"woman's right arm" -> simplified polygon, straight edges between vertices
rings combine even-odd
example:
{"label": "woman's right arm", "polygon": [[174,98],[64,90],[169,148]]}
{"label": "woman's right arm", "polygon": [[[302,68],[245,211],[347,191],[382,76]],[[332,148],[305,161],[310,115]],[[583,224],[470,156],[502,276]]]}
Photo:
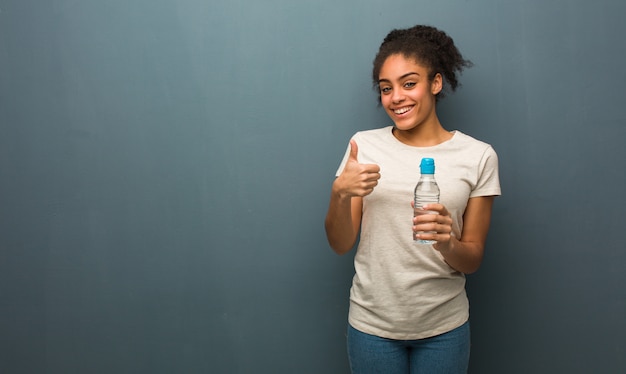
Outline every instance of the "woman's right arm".
{"label": "woman's right arm", "polygon": [[380,176],[380,169],[378,165],[372,164],[360,164],[357,159],[358,149],[356,142],[351,140],[350,154],[342,172],[333,183],[328,211],[325,221],[325,226],[328,242],[335,252],[339,254],[344,254],[351,250],[357,239],[361,223],[362,209],[362,197],[370,194],[378,183]]}
{"label": "woman's right arm", "polygon": [[360,227],[362,210],[362,197],[357,197],[343,196],[335,190],[335,185],[337,181],[336,179],[331,193],[330,203],[325,221],[326,236],[331,247],[337,254],[341,255],[350,251],[353,247],[356,241]]}

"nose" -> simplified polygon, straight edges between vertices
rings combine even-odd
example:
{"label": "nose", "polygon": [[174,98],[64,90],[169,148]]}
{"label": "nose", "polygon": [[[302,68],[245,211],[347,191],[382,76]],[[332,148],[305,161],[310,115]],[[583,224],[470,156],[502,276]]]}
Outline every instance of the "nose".
{"label": "nose", "polygon": [[404,94],[403,94],[402,90],[398,89],[394,89],[392,92],[392,96],[391,98],[393,103],[396,104],[402,102],[405,98]]}

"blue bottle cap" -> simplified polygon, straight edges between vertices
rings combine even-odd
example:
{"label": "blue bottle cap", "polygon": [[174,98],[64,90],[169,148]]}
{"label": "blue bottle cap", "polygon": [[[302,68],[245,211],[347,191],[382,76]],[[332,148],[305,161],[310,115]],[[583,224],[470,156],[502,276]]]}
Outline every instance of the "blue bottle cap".
{"label": "blue bottle cap", "polygon": [[434,158],[422,158],[420,165],[420,170],[421,174],[434,174],[435,170]]}

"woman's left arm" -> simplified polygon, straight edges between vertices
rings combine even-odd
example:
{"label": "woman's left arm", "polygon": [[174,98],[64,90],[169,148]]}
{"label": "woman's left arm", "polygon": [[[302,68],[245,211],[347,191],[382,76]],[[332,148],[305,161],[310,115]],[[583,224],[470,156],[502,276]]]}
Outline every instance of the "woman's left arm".
{"label": "woman's left arm", "polygon": [[[422,239],[433,239],[438,242],[432,246],[441,253],[448,264],[456,270],[466,274],[472,273],[478,270],[483,258],[485,244],[490,224],[494,196],[483,196],[470,198],[463,216],[463,227],[461,238],[455,238],[452,234],[452,220],[445,206],[438,204],[429,204],[423,209],[438,211],[437,216],[422,215],[414,221],[414,231],[436,231],[436,234],[419,234]],[[436,217],[435,221],[421,221]]]}

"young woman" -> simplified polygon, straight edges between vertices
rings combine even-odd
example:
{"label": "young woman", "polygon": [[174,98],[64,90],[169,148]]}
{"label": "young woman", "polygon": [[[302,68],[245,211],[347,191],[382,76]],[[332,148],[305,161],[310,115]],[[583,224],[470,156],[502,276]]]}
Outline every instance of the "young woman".
{"label": "young woman", "polygon": [[[438,120],[436,105],[446,90],[455,91],[458,85],[457,75],[472,64],[463,58],[448,35],[433,27],[419,25],[411,28],[391,31],[384,40],[374,61],[373,80],[378,90],[381,104],[393,122],[393,126],[356,133],[351,140],[332,187],[330,202],[325,224],[329,245],[339,254],[350,252],[360,235],[355,260],[355,274],[351,288],[348,334],[348,352],[352,373],[466,373],[469,360],[469,306],[465,291],[465,275],[477,270],[481,262],[490,221],[494,196],[500,195],[497,155],[490,145],[457,131],[447,131]],[[435,176],[440,189],[440,203],[423,207],[437,214],[413,216],[413,190],[419,178],[419,164],[422,157],[435,158]],[[415,244],[413,232],[433,232],[417,234],[419,239],[436,240],[434,245]]]}

